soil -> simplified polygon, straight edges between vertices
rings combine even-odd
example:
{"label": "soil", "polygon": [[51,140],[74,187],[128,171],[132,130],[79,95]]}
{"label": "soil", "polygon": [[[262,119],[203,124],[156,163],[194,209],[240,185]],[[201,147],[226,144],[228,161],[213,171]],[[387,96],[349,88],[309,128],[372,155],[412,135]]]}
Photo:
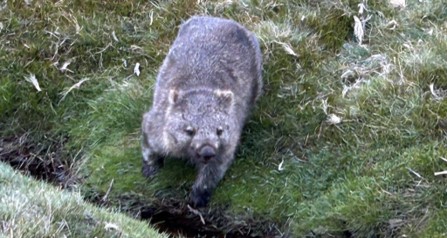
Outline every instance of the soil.
{"label": "soil", "polygon": [[36,178],[64,188],[68,188],[74,185],[79,181],[70,173],[70,166],[64,159],[63,145],[67,139],[62,137],[55,141],[45,144],[33,142],[28,133],[25,133],[19,136],[15,136],[4,138],[0,138],[0,161],[8,163],[14,168]]}
{"label": "soil", "polygon": [[149,219],[151,223],[161,230],[171,234],[181,235],[183,237],[225,237],[229,238],[244,237],[284,237],[279,231],[278,226],[272,222],[259,217],[245,218],[233,217],[226,213],[227,209],[223,208],[203,208],[199,210],[195,210],[186,204],[182,204],[174,201],[169,202],[163,201],[163,204],[150,207],[142,207],[140,215],[142,219]]}

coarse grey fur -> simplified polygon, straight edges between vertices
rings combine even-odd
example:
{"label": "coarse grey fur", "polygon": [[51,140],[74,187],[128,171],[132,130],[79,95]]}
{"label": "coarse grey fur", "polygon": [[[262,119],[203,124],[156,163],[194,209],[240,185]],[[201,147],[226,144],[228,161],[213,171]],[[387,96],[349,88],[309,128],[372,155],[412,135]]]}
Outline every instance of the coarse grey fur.
{"label": "coarse grey fur", "polygon": [[245,121],[260,95],[262,90],[262,57],[258,41],[253,33],[234,21],[226,19],[204,16],[195,16],[183,23],[174,42],[159,71],[155,88],[152,107],[143,117],[142,126],[143,139],[142,143],[143,165],[142,171],[144,176],[149,177],[153,176],[163,164],[164,157],[186,158],[198,168],[198,174],[190,195],[190,201],[195,207],[205,206],[208,202],[212,192],[222,178],[234,159],[235,153]]}

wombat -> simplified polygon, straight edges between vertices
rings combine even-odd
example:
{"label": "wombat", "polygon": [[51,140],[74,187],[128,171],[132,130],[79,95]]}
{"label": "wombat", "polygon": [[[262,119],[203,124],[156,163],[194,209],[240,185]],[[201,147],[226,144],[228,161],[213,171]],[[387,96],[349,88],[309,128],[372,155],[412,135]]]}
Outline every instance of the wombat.
{"label": "wombat", "polygon": [[190,203],[196,207],[206,206],[213,191],[233,161],[242,130],[246,120],[262,91],[262,56],[258,41],[253,33],[234,21],[220,18],[204,16],[194,16],[181,25],[177,37],[164,60],[157,77],[153,99],[152,108],[143,116],[142,127],[143,140],[142,145],[143,163],[142,172],[145,177],[152,177],[163,164],[164,157],[174,157],[187,159],[198,168],[198,175],[190,194]]}

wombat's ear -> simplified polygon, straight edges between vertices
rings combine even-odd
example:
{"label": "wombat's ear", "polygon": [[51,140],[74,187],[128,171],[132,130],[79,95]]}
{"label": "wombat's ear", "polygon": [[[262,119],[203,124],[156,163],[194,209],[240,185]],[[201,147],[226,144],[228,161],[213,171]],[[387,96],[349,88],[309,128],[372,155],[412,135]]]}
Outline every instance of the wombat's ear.
{"label": "wombat's ear", "polygon": [[175,89],[171,89],[169,93],[168,100],[169,100],[169,104],[171,104],[171,105],[176,103],[178,100],[179,96],[179,92]]}
{"label": "wombat's ear", "polygon": [[216,90],[214,91],[216,95],[220,100],[220,101],[228,104],[228,106],[232,105],[234,95],[232,91],[228,90]]}

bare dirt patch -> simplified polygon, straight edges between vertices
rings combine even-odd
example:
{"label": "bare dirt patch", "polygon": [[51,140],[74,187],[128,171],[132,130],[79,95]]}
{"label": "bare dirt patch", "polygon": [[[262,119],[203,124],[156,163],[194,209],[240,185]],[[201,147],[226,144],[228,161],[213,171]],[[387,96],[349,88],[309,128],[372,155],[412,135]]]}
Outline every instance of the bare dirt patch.
{"label": "bare dirt patch", "polygon": [[[285,226],[259,215],[253,215],[249,217],[239,217],[229,213],[228,207],[216,207],[210,206],[196,210],[192,208],[184,201],[177,199],[167,199],[160,198],[155,200],[150,203],[132,195],[127,194],[118,199],[123,202],[121,209],[137,219],[146,220],[162,232],[169,234],[173,237],[220,237],[233,238],[246,237],[257,238],[290,237],[289,233],[283,231]],[[94,197],[87,198],[88,200],[100,206],[112,206],[103,194],[98,194]]]}
{"label": "bare dirt patch", "polygon": [[149,219],[151,223],[161,230],[173,234],[178,234],[185,237],[230,237],[234,238],[239,237],[287,237],[287,235],[281,233],[277,224],[271,221],[266,220],[259,217],[245,218],[240,218],[232,216],[227,213],[225,208],[216,208],[200,210],[193,210],[185,204],[183,204],[173,201],[169,202],[163,201],[163,203],[156,206],[148,207],[142,207],[140,213],[141,219]]}
{"label": "bare dirt patch", "polygon": [[0,138],[0,160],[9,164],[14,168],[32,176],[40,180],[46,181],[64,188],[68,188],[76,184],[77,180],[70,170],[71,166],[67,164],[63,150],[64,143],[66,142],[66,138],[61,137],[56,141],[51,141],[51,143],[36,143],[32,141],[31,137],[27,132],[19,136],[13,136],[2,138]]}

